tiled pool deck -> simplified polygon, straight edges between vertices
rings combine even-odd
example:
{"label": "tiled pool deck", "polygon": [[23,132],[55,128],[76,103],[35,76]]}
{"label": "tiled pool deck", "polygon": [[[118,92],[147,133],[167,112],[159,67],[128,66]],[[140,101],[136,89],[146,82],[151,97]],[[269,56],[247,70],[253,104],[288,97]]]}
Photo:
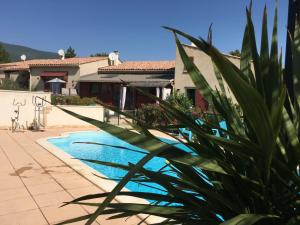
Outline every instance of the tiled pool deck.
{"label": "tiled pool deck", "polygon": [[[62,161],[40,146],[36,141],[41,138],[54,136],[58,136],[62,133],[76,131],[76,129],[59,129],[55,130],[48,130],[44,132],[28,132],[10,133],[12,131],[0,130],[0,225],[39,225],[54,224],[61,221],[94,212],[95,208],[76,205],[72,205],[59,208],[62,203],[83,195],[103,192],[99,188],[68,166]],[[131,217],[128,219],[106,220],[106,216],[100,216],[94,224],[111,224],[115,225],[122,224],[138,224],[140,220],[138,217]],[[85,224],[82,222],[72,223],[75,224]]]}

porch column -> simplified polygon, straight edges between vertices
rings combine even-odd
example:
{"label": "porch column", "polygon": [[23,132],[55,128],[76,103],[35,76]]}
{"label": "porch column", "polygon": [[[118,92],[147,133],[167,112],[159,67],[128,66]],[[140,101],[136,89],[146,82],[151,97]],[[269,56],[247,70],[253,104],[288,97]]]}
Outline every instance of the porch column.
{"label": "porch column", "polygon": [[121,110],[123,111],[125,107],[126,100],[126,96],[127,88],[126,86],[121,86],[120,89],[120,110]]}
{"label": "porch column", "polygon": [[[160,96],[160,87],[156,87],[156,97],[159,98]],[[159,101],[156,101],[157,104],[159,104]]]}
{"label": "porch column", "polygon": [[165,100],[166,100],[166,99],[171,93],[171,89],[169,88],[163,88],[162,91],[162,99]]}

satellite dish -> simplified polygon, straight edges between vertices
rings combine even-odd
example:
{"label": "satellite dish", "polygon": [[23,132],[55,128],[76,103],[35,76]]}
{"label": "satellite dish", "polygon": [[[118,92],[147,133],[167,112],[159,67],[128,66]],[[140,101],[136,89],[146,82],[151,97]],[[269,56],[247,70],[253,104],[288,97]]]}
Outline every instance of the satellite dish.
{"label": "satellite dish", "polygon": [[117,51],[113,51],[115,52],[111,52],[108,56],[110,63],[110,65],[118,65],[119,59],[118,61],[119,57],[119,52]]}
{"label": "satellite dish", "polygon": [[65,57],[65,53],[63,49],[59,49],[58,52],[58,53],[62,58],[63,60]]}
{"label": "satellite dish", "polygon": [[20,57],[22,61],[25,61],[26,59],[26,55],[24,54],[22,55],[20,56],[22,57]]}
{"label": "satellite dish", "polygon": [[108,56],[111,61],[115,61],[117,58],[118,57],[116,53],[114,52],[113,52],[108,55],[110,56]]}

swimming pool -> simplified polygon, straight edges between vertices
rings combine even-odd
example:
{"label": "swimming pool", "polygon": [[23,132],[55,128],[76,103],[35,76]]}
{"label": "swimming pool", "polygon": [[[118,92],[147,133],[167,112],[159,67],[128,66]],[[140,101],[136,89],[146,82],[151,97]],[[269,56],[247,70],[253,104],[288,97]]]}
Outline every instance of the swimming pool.
{"label": "swimming pool", "polygon": [[[51,138],[47,141],[75,158],[97,160],[128,165],[128,163],[136,164],[139,160],[145,156],[146,151],[119,139],[103,131],[89,131],[83,132],[70,133],[67,137]],[[82,162],[109,178],[114,179],[122,178],[127,172],[123,170],[111,167],[83,161]],[[150,184],[153,188],[134,182],[129,182],[125,187],[131,191],[134,191],[158,193],[162,193],[164,189],[157,184],[152,183]],[[155,157],[145,165],[145,168],[156,171],[167,165],[165,159],[159,157]],[[119,146],[129,148],[136,151],[131,151],[109,146],[104,146],[107,145]],[[81,143],[74,143],[77,142],[92,142],[104,144],[104,145],[97,145]],[[183,149],[188,150],[186,146],[178,143],[177,146]],[[164,138],[164,141],[170,143],[175,142]]]}

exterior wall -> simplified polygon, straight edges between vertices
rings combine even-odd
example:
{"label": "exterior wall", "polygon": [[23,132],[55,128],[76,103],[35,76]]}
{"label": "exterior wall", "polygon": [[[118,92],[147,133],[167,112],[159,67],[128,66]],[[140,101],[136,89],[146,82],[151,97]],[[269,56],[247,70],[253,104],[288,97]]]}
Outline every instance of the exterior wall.
{"label": "exterior wall", "polygon": [[208,103],[200,93],[198,89],[197,91],[195,88],[195,106],[200,108],[201,110],[206,111],[208,110]]}
{"label": "exterior wall", "polygon": [[62,67],[34,67],[30,69],[31,75],[31,86],[32,90],[44,90],[44,83],[40,76],[41,72],[52,71],[64,71],[68,72],[68,77],[66,85],[66,88],[77,88],[77,84],[80,77],[86,75],[96,73],[98,72],[98,68],[106,66],[108,66],[108,60],[106,59],[104,60],[82,64],[77,67],[66,67],[68,66]]}
{"label": "exterior wall", "polygon": [[48,71],[57,71],[68,72],[68,79],[66,84],[66,88],[75,88],[80,75],[80,72],[79,67],[35,67],[30,69],[31,76],[30,80],[31,90],[44,90],[44,83],[42,78],[40,77],[41,73]]}
{"label": "exterior wall", "polygon": [[[197,48],[192,46],[189,46],[185,45],[184,48],[186,51],[189,57],[193,57],[194,58],[194,62],[195,64],[204,76],[207,81],[212,88],[220,88],[217,80],[215,76],[212,62],[209,56],[208,56]],[[181,93],[185,93],[186,88],[194,88],[195,86],[188,73],[184,71],[184,65],[182,61],[179,53],[177,48],[176,52],[176,56],[175,77],[175,90],[179,90]],[[228,56],[229,60],[234,63],[238,68],[240,64],[240,61],[238,57],[230,56]],[[225,88],[228,95],[233,97],[233,96],[228,90],[226,82],[225,84]]]}
{"label": "exterior wall", "polygon": [[[91,125],[85,122],[74,117],[69,115],[61,110],[53,106],[49,106],[44,109],[45,115],[45,122],[46,128],[53,127],[67,127],[65,126],[74,127],[82,127],[82,126],[86,127],[91,126]],[[61,106],[61,107],[71,111],[97,120],[104,121],[104,110],[102,106],[71,106],[67,105],[69,106]]]}
{"label": "exterior wall", "polygon": [[0,116],[0,127],[2,128],[6,128],[11,127],[11,118],[15,116],[14,109],[15,111],[18,107],[13,105],[13,101],[19,102],[23,104],[25,103],[25,106],[21,106],[20,108],[19,117],[19,123],[25,127],[26,127],[26,123],[28,126],[33,122],[34,118],[34,106],[32,103],[32,98],[36,96],[38,96],[42,98],[45,96],[46,100],[50,101],[50,93],[40,92],[33,92],[19,91],[1,90],[0,93],[0,101],[1,105]]}
{"label": "exterior wall", "polygon": [[105,67],[109,65],[108,63],[108,59],[103,60],[89,63],[82,64],[78,67],[80,67],[80,76],[82,76],[96,73],[98,72],[98,68]]}

